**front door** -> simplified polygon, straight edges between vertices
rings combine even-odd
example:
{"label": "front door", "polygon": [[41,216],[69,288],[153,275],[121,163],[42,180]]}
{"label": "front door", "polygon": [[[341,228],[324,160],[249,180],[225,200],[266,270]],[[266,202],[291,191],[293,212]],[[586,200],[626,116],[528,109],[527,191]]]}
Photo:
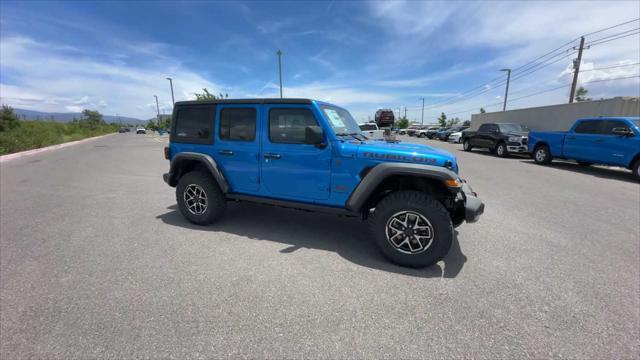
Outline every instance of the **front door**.
{"label": "front door", "polygon": [[577,124],[573,132],[570,132],[566,134],[563,146],[563,152],[565,157],[571,159],[596,162],[601,158],[601,150],[599,146],[603,142],[602,129],[605,122],[601,120],[585,120]]}
{"label": "front door", "polygon": [[329,145],[322,148],[312,145],[304,144],[306,126],[320,126],[319,117],[310,105],[264,105],[262,128],[262,147],[261,158],[263,189],[266,194],[272,197],[293,200],[309,201],[327,199],[330,195],[331,165],[331,151]]}
{"label": "front door", "polygon": [[261,109],[259,105],[231,104],[217,105],[216,117],[215,144],[212,156],[215,158],[230,186],[232,192],[243,193],[254,193],[258,191],[260,186],[259,175],[259,138],[256,134],[258,129]]}

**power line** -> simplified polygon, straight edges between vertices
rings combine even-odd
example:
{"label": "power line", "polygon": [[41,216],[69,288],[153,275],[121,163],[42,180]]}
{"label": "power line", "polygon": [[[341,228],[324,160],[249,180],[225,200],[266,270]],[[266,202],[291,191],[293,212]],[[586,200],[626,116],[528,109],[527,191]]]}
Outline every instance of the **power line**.
{"label": "power line", "polygon": [[589,33],[583,35],[581,35],[585,37],[591,35],[608,30],[625,25],[636,21],[640,21],[640,18],[636,18],[632,20],[631,20],[621,23],[605,28]]}
{"label": "power line", "polygon": [[[511,82],[529,75],[541,69],[563,60],[573,55],[576,51],[566,55],[557,52],[562,49],[581,38],[577,37],[546,53],[512,70],[516,76],[511,80]],[[505,84],[506,80],[501,76],[480,85],[440,102],[439,102],[423,108],[428,110],[453,104],[468,100],[485,93],[494,90],[500,86]],[[615,34],[590,42],[591,45],[597,45],[606,42],[616,40],[623,37],[630,36],[636,34],[626,34],[634,29]],[[634,19],[601,29],[582,35],[584,37],[602,32],[632,23],[640,20],[640,18]],[[543,58],[544,61],[540,62]],[[621,35],[618,37],[614,36]]]}
{"label": "power line", "polygon": [[640,30],[640,27],[636,28],[628,30],[618,33],[606,36],[595,40],[592,40],[587,44],[597,42],[603,40],[604,40],[621,35],[635,31]]}
{"label": "power line", "polygon": [[584,70],[581,70],[581,73],[584,72],[592,71],[609,69],[616,68],[632,66],[636,65],[640,65],[640,62],[636,62],[638,63],[627,64],[623,64],[611,66],[608,66],[596,68]]}
{"label": "power line", "polygon": [[636,32],[629,34],[621,36],[598,42],[595,42],[589,43],[589,46],[594,46],[612,41],[624,38],[635,35],[640,34],[640,31],[636,31]]}

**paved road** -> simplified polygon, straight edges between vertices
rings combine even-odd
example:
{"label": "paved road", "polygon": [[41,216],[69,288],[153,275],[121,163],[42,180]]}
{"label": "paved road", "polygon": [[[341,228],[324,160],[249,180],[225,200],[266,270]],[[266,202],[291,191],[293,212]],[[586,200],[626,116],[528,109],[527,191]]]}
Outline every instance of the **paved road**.
{"label": "paved road", "polygon": [[168,166],[161,153],[163,144],[150,136],[118,134],[95,141],[1,164],[0,240],[0,358],[205,358],[230,357],[273,358],[447,358],[456,357],[501,358],[525,357],[628,358],[640,355],[640,187],[628,173],[599,168],[582,169],[572,163],[541,167],[524,158],[499,159],[482,152],[464,153],[453,145],[432,142],[457,154],[462,172],[488,205],[480,223],[461,226],[452,250],[442,263],[420,271],[390,265],[372,248],[357,220],[247,204],[231,204],[227,215],[214,227],[194,227],[177,213],[173,191],[162,182],[161,175]]}

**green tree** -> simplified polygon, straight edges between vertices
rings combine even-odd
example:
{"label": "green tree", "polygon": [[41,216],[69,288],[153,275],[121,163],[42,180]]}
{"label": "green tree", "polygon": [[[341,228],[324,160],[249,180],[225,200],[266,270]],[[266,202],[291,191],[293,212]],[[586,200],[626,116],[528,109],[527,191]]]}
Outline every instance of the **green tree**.
{"label": "green tree", "polygon": [[482,107],[481,106],[480,111],[481,114],[486,113],[486,110]]}
{"label": "green tree", "polygon": [[397,128],[404,129],[408,127],[409,125],[409,121],[406,117],[402,117],[397,121],[396,126]]}
{"label": "green tree", "polygon": [[153,131],[155,131],[157,127],[156,123],[153,119],[149,119],[146,125],[146,129]]}
{"label": "green tree", "polygon": [[19,120],[14,111],[11,107],[6,105],[2,105],[2,112],[0,120],[0,131],[7,131],[16,128],[19,124]]}
{"label": "green tree", "polygon": [[438,122],[441,127],[446,127],[447,123],[447,118],[445,113],[443,112],[442,112],[440,117],[437,118]]}
{"label": "green tree", "polygon": [[103,118],[102,114],[97,111],[86,109],[82,113],[82,118],[81,123],[91,129],[95,129],[103,125],[107,125]]}
{"label": "green tree", "polygon": [[460,123],[460,119],[456,117],[457,118],[453,118],[446,121],[446,125],[445,127],[449,128],[458,125]]}
{"label": "green tree", "polygon": [[217,96],[210,93],[207,88],[203,88],[203,92],[201,93],[195,93],[196,99],[198,101],[205,101],[210,100],[223,99],[228,98],[228,94],[223,94],[221,93]]}
{"label": "green tree", "polygon": [[587,88],[581,87],[577,89],[575,99],[576,102],[591,101],[591,98],[587,98],[586,96],[588,92]]}

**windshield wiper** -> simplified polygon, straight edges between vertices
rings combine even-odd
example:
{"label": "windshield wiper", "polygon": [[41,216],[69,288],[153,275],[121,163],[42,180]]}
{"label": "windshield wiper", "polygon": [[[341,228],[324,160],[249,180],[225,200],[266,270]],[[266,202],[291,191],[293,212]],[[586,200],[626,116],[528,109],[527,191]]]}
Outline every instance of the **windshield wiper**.
{"label": "windshield wiper", "polygon": [[368,139],[367,137],[360,133],[355,132],[353,133],[337,133],[336,136],[350,136],[356,139],[356,140],[363,141]]}

